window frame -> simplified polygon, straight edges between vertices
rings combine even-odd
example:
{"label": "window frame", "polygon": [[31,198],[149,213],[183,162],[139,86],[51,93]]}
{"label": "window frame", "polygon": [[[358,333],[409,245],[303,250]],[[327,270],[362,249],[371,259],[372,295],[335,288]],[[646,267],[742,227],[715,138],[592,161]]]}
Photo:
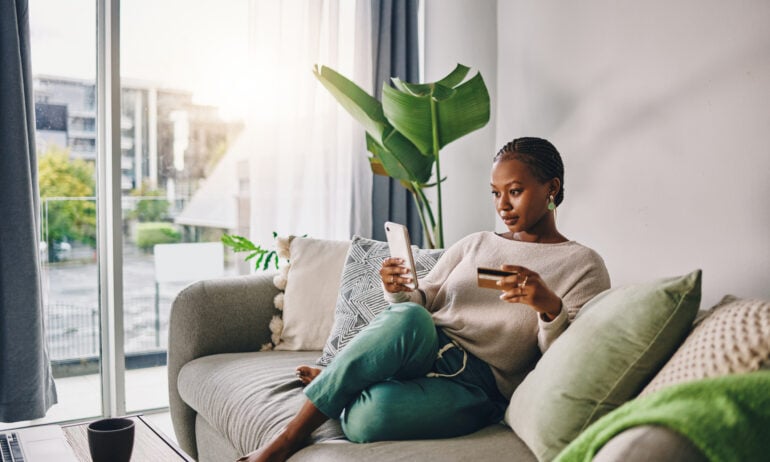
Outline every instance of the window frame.
{"label": "window frame", "polygon": [[126,415],[124,330],[123,319],[123,275],[121,179],[120,44],[120,0],[97,0],[97,21],[96,74],[97,108],[96,126],[97,130],[97,222],[98,244],[97,261],[99,276],[100,346],[100,374],[102,397],[102,415],[109,417]]}

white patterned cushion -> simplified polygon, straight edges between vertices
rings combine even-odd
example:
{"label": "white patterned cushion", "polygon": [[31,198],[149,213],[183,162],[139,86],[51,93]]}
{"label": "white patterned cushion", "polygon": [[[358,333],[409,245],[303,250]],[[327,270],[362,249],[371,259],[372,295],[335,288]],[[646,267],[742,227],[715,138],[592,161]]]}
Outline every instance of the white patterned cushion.
{"label": "white patterned cushion", "polygon": [[[354,236],[351,243],[342,273],[342,278],[334,316],[334,323],[329,337],[324,347],[322,355],[317,361],[318,365],[327,366],[336,354],[364,327],[376,316],[388,307],[388,303],[384,298],[379,272],[383,261],[390,256],[388,243]],[[424,277],[436,263],[444,250],[426,250],[412,246],[418,279]]]}
{"label": "white patterned cushion", "polygon": [[693,330],[682,345],[640,394],[645,395],[674,384],[730,374],[756,371],[770,363],[770,302],[752,299],[743,299],[728,295],[712,309],[710,314],[699,324]]}

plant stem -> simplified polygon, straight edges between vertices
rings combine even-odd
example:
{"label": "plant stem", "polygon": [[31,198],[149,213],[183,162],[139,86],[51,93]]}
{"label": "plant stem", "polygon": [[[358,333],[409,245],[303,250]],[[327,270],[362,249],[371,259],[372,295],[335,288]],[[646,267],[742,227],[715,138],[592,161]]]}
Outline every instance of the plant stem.
{"label": "plant stem", "polygon": [[425,195],[423,187],[418,190],[421,200],[424,205],[430,225],[430,229],[433,230],[435,229],[435,218],[426,195]]}
{"label": "plant stem", "polygon": [[438,216],[438,222],[434,232],[437,248],[444,248],[443,227],[442,198],[441,177],[440,169],[439,148],[437,111],[435,98],[431,97],[431,112],[433,147],[433,154],[435,158],[436,172],[436,176],[437,180],[436,184],[437,190]]}
{"label": "plant stem", "polygon": [[438,248],[436,242],[436,224],[434,215],[431,207],[430,202],[424,192],[424,189],[420,188],[418,191],[421,199],[428,222],[429,227],[426,227],[425,233],[429,238],[430,244],[430,248]]}
{"label": "plant stem", "polygon": [[[429,228],[425,218],[426,209],[425,207],[429,205],[423,203],[424,197],[421,193],[422,189],[420,186],[413,182],[412,183],[412,188],[410,191],[415,202],[418,208],[420,220],[427,243],[428,248],[436,248],[430,231],[433,227]],[[427,211],[431,214],[431,222],[432,220],[432,212],[429,208]]]}

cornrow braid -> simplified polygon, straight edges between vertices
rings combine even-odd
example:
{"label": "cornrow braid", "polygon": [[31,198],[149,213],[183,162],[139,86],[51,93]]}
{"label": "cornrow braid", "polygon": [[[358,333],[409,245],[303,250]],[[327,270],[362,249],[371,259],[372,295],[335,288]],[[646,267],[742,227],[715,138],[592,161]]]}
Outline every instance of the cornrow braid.
{"label": "cornrow braid", "polygon": [[544,139],[532,137],[522,137],[509,142],[495,155],[493,162],[506,159],[516,159],[528,165],[532,173],[540,182],[544,183],[554,178],[559,178],[561,186],[554,200],[556,206],[560,205],[564,196],[564,166],[560,154],[553,144]]}

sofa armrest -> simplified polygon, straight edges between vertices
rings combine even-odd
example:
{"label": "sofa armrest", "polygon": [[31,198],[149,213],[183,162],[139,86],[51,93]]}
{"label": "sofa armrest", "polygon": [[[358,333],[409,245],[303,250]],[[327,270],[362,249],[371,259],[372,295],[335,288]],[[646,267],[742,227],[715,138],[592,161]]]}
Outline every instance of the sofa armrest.
{"label": "sofa armrest", "polygon": [[177,382],[180,369],[187,363],[197,358],[214,354],[238,352],[259,351],[262,345],[269,342],[271,336],[269,324],[275,312],[273,299],[279,291],[273,284],[271,273],[200,281],[183,289],[176,297],[172,305],[169,324],[168,355],[167,365],[170,414],[179,445],[194,458],[198,457],[195,436],[195,411],[184,403],[178,393]]}
{"label": "sofa armrest", "polygon": [[686,437],[666,427],[653,425],[642,425],[625,430],[612,438],[600,449],[593,459],[593,462],[645,462],[655,460],[666,460],[682,462],[708,462],[708,458]]}

